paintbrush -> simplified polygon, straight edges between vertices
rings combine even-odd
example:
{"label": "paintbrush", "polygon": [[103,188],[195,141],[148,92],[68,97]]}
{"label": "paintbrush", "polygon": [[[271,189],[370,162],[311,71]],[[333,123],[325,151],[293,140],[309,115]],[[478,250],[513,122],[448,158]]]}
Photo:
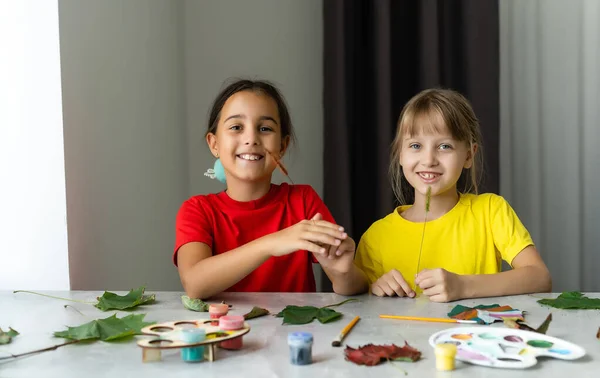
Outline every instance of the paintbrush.
{"label": "paintbrush", "polygon": [[428,213],[430,209],[431,191],[431,187],[430,185],[427,189],[426,195],[425,208],[425,217],[423,225],[422,237],[418,258],[417,270],[417,274],[419,273],[420,269],[420,263],[421,255],[423,244],[424,239],[425,229],[426,226]]}
{"label": "paintbrush", "polygon": [[455,323],[468,324],[477,324],[477,321],[473,320],[450,319],[446,318],[434,318],[420,317],[410,316],[388,315],[379,315],[380,318],[385,318],[403,320],[411,320],[431,322]]}
{"label": "paintbrush", "polygon": [[341,343],[344,338],[350,331],[359,320],[361,318],[357,315],[349,324],[345,326],[343,330],[340,333],[332,342],[332,346],[337,347],[341,346]]}
{"label": "paintbrush", "polygon": [[289,175],[287,170],[279,158],[274,154],[267,150],[266,150],[270,156],[274,159],[277,165],[280,170],[289,180],[293,185],[294,183],[290,176]]}

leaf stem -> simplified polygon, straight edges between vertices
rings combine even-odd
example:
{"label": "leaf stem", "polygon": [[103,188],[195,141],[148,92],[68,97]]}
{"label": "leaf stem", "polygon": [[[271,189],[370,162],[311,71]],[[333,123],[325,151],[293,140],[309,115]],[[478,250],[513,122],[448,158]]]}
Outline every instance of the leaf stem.
{"label": "leaf stem", "polygon": [[60,347],[80,342],[82,340],[72,340],[65,343],[56,345],[49,347],[24,353],[13,355],[12,353],[10,356],[4,357],[0,357],[0,360],[4,360],[21,357],[42,352],[55,350],[59,348]]}
{"label": "leaf stem", "polygon": [[48,295],[31,291],[23,290],[15,290],[17,291],[13,291],[13,293],[19,293],[19,292],[23,293],[27,293],[34,294],[42,296],[56,299],[69,301],[86,304],[90,304],[94,305],[95,303],[96,302],[91,302],[73,299],[66,298]]}
{"label": "leaf stem", "polygon": [[351,298],[349,299],[348,299],[336,304],[332,304],[327,306],[325,306],[322,308],[335,307],[339,306],[348,302],[354,301],[358,301],[359,300],[355,298]]}
{"label": "leaf stem", "polygon": [[392,359],[388,358],[387,359],[388,361],[391,365],[392,366],[397,369],[404,373],[405,376],[408,375],[408,372],[404,370],[395,364]]}
{"label": "leaf stem", "polygon": [[86,315],[84,314],[79,310],[75,307],[67,304],[65,305],[64,306],[65,309],[69,308],[73,308],[72,309],[80,314],[85,317]]}

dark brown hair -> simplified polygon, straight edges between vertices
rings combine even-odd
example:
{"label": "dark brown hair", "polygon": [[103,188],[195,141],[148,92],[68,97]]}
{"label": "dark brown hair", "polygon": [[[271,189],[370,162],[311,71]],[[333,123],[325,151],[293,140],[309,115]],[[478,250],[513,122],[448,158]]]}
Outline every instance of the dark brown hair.
{"label": "dark brown hair", "polygon": [[287,105],[283,96],[277,88],[269,82],[264,80],[256,80],[240,79],[230,84],[219,93],[214,101],[209,115],[208,126],[205,136],[210,133],[215,134],[217,129],[222,109],[227,100],[233,95],[242,91],[252,91],[261,93],[273,99],[276,103],[279,115],[282,136],[282,140],[289,136],[291,145],[296,141],[296,138]]}

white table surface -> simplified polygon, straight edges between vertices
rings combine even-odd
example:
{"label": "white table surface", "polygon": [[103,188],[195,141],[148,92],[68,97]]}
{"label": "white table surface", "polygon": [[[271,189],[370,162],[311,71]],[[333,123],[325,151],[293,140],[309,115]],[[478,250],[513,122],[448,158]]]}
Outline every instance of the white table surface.
{"label": "white table surface", "polygon": [[[422,352],[422,359],[415,363],[395,362],[412,377],[566,377],[570,375],[580,377],[600,377],[600,341],[595,336],[600,324],[600,310],[560,310],[542,306],[535,301],[544,297],[554,297],[559,294],[538,294],[534,296],[529,295],[461,301],[443,304],[431,303],[427,299],[381,298],[366,295],[354,297],[361,301],[347,303],[335,309],[345,314],[341,320],[323,325],[317,321],[304,325],[282,325],[282,319],[270,316],[249,320],[252,329],[244,338],[244,348],[236,352],[219,349],[217,362],[186,363],[182,361],[178,350],[163,351],[161,362],[142,363],[142,350],[133,339],[123,342],[102,342],[68,345],[53,351],[0,362],[0,377],[196,377],[370,377],[405,376],[388,362],[373,367],[359,366],[344,360],[344,346],[336,348],[331,346],[331,341],[354,316],[358,315],[362,318],[343,342],[355,348],[368,343],[404,345],[404,340]],[[451,372],[438,372],[435,368],[435,356],[428,342],[429,337],[436,332],[456,325],[451,324],[379,319],[378,314],[394,314],[445,318],[453,306],[461,304],[471,307],[481,304],[495,304],[511,306],[527,312],[525,321],[536,328],[551,311],[554,316],[547,335],[564,339],[583,347],[588,354],[577,361],[565,361],[548,358],[540,360],[534,367],[522,370],[511,370],[483,367],[457,362],[457,369]],[[0,325],[5,331],[10,326],[21,333],[9,345],[0,345],[0,358],[8,353],[17,354],[62,343],[67,340],[53,337],[52,333],[96,319],[108,317],[116,311],[103,312],[90,305],[66,302],[30,294],[0,291]],[[245,314],[255,305],[276,313],[288,305],[310,305],[319,307],[339,302],[348,298],[329,293],[304,294],[272,293],[227,293],[208,302],[225,301],[233,306],[229,314]],[[146,313],[146,321],[162,322],[176,320],[208,319],[208,313],[188,311],[181,303],[181,292],[155,292],[157,300],[154,304],[138,307],[133,313]],[[305,366],[297,366],[289,364],[288,332],[307,331],[314,335],[313,364]],[[44,292],[52,295],[92,301],[103,292]],[[68,307],[63,307],[68,303],[80,310],[84,315]],[[119,318],[132,312],[117,311]],[[591,297],[600,297],[599,293],[587,293]]]}

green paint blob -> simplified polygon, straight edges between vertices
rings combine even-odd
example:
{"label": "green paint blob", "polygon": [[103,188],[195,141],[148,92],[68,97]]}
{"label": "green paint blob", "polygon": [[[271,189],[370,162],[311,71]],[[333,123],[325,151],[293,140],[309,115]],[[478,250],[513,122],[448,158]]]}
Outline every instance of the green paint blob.
{"label": "green paint blob", "polygon": [[488,333],[484,333],[479,335],[479,336],[481,339],[492,340],[490,339],[495,339],[497,338],[494,334]]}
{"label": "green paint blob", "polygon": [[526,343],[529,345],[536,348],[549,348],[553,346],[553,343],[547,341],[539,340],[531,340]]}

